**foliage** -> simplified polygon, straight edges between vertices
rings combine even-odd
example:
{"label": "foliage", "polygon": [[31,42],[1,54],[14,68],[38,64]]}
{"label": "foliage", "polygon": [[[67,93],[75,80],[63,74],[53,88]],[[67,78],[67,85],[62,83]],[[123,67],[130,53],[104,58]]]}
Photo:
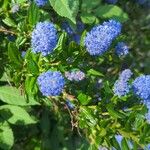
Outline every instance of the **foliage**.
{"label": "foliage", "polygon": [[[0,2],[0,68],[0,149],[8,150],[11,149],[18,150],[22,149],[27,150],[95,150],[102,148],[122,150],[145,148],[150,144],[150,121],[147,116],[150,116],[150,109],[149,105],[150,97],[149,67],[150,63],[149,59],[150,55],[149,51],[150,47],[150,26],[149,5],[148,1],[141,3],[137,1],[125,1],[121,0],[110,3],[104,0],[50,0],[45,2],[45,0],[37,0],[33,1],[25,0],[4,0]],[[99,56],[91,56],[87,49],[90,42],[95,51],[101,48],[107,47]],[[126,69],[130,69],[133,77],[127,77],[126,82],[120,73]],[[132,85],[143,73],[148,75],[137,83],[136,92]],[[122,32],[112,37],[119,28],[116,24],[122,25]],[[111,28],[111,23],[108,27],[108,22],[114,22],[115,28]],[[34,45],[40,49],[33,51],[33,38],[34,40]],[[124,92],[118,96],[114,91]],[[51,74],[44,77],[46,71]],[[41,53],[46,50],[46,56]],[[145,100],[143,93],[147,95]],[[62,27],[65,22],[66,28]],[[93,48],[88,50],[93,51]],[[118,56],[116,53],[117,48]],[[36,31],[36,34],[32,34]],[[120,45],[116,44],[123,43]]]}

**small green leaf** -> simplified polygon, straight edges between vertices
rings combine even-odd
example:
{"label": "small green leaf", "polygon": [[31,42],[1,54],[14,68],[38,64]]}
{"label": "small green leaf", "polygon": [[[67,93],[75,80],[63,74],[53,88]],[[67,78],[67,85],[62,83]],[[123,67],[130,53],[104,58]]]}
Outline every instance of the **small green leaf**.
{"label": "small green leaf", "polygon": [[130,149],[127,142],[125,138],[124,137],[121,143],[122,149],[125,150],[130,150]]}
{"label": "small green leaf", "polygon": [[89,96],[83,93],[80,93],[77,98],[82,105],[86,105],[90,102],[92,98]]}
{"label": "small green leaf", "polygon": [[7,122],[3,122],[5,123],[0,123],[0,148],[4,150],[8,150],[11,149],[12,145],[13,147],[14,142],[14,138],[12,130]]}
{"label": "small green leaf", "polygon": [[98,18],[95,16],[91,14],[86,13],[82,13],[81,15],[81,19],[83,23],[88,24],[92,24],[96,22],[97,20],[98,22]]}
{"label": "small green leaf", "polygon": [[14,124],[21,125],[34,124],[38,122],[31,118],[31,117],[27,112],[26,110],[18,106],[10,105],[3,105],[1,106],[0,107],[0,113],[2,117],[3,118],[9,122],[9,123]]}
{"label": "small green leaf", "polygon": [[6,25],[12,27],[16,27],[16,24],[11,18],[7,17],[6,18],[2,20]]}
{"label": "small green leaf", "polygon": [[36,77],[28,76],[27,75],[25,82],[25,87],[26,91],[29,95],[32,94],[36,94],[38,90],[36,84],[37,77],[36,79]]}
{"label": "small green leaf", "polygon": [[110,104],[109,103],[106,107],[110,115],[115,118],[125,118],[125,115],[122,113],[113,109],[115,108]]}
{"label": "small green leaf", "polygon": [[87,71],[88,75],[101,76],[103,77],[104,75],[98,71],[94,70],[95,69],[90,69],[89,71],[88,69],[88,73]]}
{"label": "small green leaf", "polygon": [[92,114],[90,109],[86,107],[82,106],[81,108],[80,106],[80,111],[82,114],[91,124],[93,126],[97,124],[97,121],[96,121],[94,116]]}
{"label": "small green leaf", "polygon": [[38,22],[40,18],[40,11],[36,4],[35,3],[31,3],[31,4],[28,11],[28,21],[31,27],[34,27],[32,26],[36,25],[37,21]]}
{"label": "small green leaf", "polygon": [[108,18],[115,19],[119,21],[124,22],[128,20],[128,16],[127,13],[126,13],[119,7],[115,5],[105,5],[98,7],[95,11],[95,15],[102,18]]}
{"label": "small green leaf", "polygon": [[32,74],[38,74],[39,73],[39,69],[37,64],[33,58],[31,53],[26,57],[27,61],[27,67],[28,71]]}
{"label": "small green leaf", "polygon": [[8,46],[8,55],[11,62],[13,62],[13,65],[14,63],[17,68],[21,68],[22,66],[22,60],[21,55],[18,49],[14,43],[9,43]]}
{"label": "small green leaf", "polygon": [[79,6],[79,0],[49,0],[51,5],[53,8],[60,16],[65,17],[69,19],[75,24],[76,24],[76,17],[78,12]]}
{"label": "small green leaf", "polygon": [[23,4],[28,0],[16,0],[16,3],[19,4]]}
{"label": "small green leaf", "polygon": [[110,87],[109,81],[105,81],[107,82],[104,82],[104,88],[105,92],[110,94],[111,92],[112,94],[112,89]]}
{"label": "small green leaf", "polygon": [[101,2],[101,0],[82,0],[82,11],[84,9],[89,11],[98,6]]}

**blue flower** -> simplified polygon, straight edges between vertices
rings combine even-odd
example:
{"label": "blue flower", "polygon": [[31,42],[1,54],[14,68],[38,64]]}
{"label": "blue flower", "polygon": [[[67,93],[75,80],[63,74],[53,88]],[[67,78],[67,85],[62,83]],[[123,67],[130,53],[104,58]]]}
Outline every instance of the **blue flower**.
{"label": "blue flower", "polygon": [[115,95],[117,95],[119,97],[124,96],[129,93],[130,89],[130,85],[128,83],[129,80],[132,75],[132,73],[130,69],[126,69],[123,71],[122,72],[119,76],[119,79],[115,82],[113,90]]}
{"label": "blue flower", "polygon": [[145,116],[148,122],[150,123],[150,101],[144,101],[144,103],[147,107],[148,111]]}
{"label": "blue flower", "polygon": [[64,87],[65,83],[64,78],[60,72],[58,71],[48,71],[43,73],[38,77],[37,81],[38,81],[39,88],[41,92],[44,96],[55,96],[60,95],[60,94],[62,91]]}
{"label": "blue flower", "polygon": [[119,1],[117,0],[106,0],[107,3],[111,4],[115,4]]}
{"label": "blue flower", "polygon": [[22,58],[24,58],[26,54],[26,51],[22,51],[21,54]]}
{"label": "blue flower", "polygon": [[117,95],[119,97],[124,96],[129,93],[130,89],[130,87],[127,82],[125,82],[122,80],[117,80],[114,85],[113,91],[115,95]]}
{"label": "blue flower", "polygon": [[53,51],[56,46],[58,37],[57,35],[57,31],[54,26],[54,24],[47,22],[38,22],[36,26],[32,33],[31,43],[32,45],[32,52],[37,53],[41,52],[43,56],[45,56],[53,52]]}
{"label": "blue flower", "polygon": [[150,150],[150,144],[148,144],[148,145],[144,147],[144,150]]}
{"label": "blue flower", "polygon": [[129,52],[129,47],[125,44],[127,43],[121,42],[120,42],[116,45],[115,49],[116,53],[119,57],[127,55]]}
{"label": "blue flower", "polygon": [[150,75],[141,75],[141,76],[136,78],[133,83],[133,89],[134,93],[142,99],[145,100],[150,100]]}
{"label": "blue flower", "polygon": [[85,77],[85,76],[84,72],[83,72],[79,70],[74,71],[76,70],[70,72],[66,72],[65,75],[65,76],[68,80],[73,81],[80,81],[84,79]]}
{"label": "blue flower", "polygon": [[133,73],[132,73],[130,69],[127,69],[123,70],[119,76],[119,80],[122,80],[126,82],[130,79]]}
{"label": "blue flower", "polygon": [[101,55],[105,52],[107,51],[111,44],[114,39],[121,33],[121,29],[122,25],[118,22],[114,20],[110,20],[107,22],[105,22],[101,25],[99,25],[93,28],[92,29],[90,32],[88,32],[85,38],[84,44],[85,44],[86,49],[90,54],[91,55]]}
{"label": "blue flower", "polygon": [[42,6],[46,5],[46,4],[48,0],[34,0],[37,6]]}
{"label": "blue flower", "polygon": [[82,22],[78,21],[77,22],[76,29],[72,29],[68,22],[63,22],[62,27],[62,28],[66,33],[67,31],[67,33],[70,37],[71,41],[74,41],[78,44],[80,44],[80,37],[82,36],[80,36],[84,29],[84,24]]}
{"label": "blue flower", "polygon": [[121,135],[115,135],[115,137],[120,146],[121,146],[121,143],[123,139],[123,136]]}
{"label": "blue flower", "polygon": [[63,22],[62,25],[62,29],[66,32],[68,32],[66,33],[70,35],[74,34],[74,31],[71,27],[67,22]]}

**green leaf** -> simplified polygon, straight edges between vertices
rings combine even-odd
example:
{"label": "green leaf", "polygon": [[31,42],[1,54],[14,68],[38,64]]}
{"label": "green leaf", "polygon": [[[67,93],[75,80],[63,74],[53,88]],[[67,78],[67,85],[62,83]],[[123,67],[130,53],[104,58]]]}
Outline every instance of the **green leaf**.
{"label": "green leaf", "polygon": [[67,35],[68,34],[64,32],[59,36],[59,40],[58,41],[55,49],[61,50],[62,52],[63,48],[63,47],[65,43]]}
{"label": "green leaf", "polygon": [[92,98],[89,96],[83,93],[80,93],[77,98],[82,105],[86,105],[90,102]]}
{"label": "green leaf", "polygon": [[2,20],[6,25],[12,27],[16,27],[16,24],[11,18],[7,17],[6,18]]}
{"label": "green leaf", "polygon": [[123,150],[130,150],[130,149],[127,142],[125,138],[123,138],[122,142],[121,140],[121,145]]}
{"label": "green leaf", "polygon": [[39,20],[40,18],[40,11],[36,4],[35,3],[31,3],[31,4],[28,11],[28,21],[30,25],[30,26],[34,26]]}
{"label": "green leaf", "polygon": [[39,69],[37,64],[33,59],[33,57],[29,55],[29,57],[27,57],[27,66],[28,70],[31,74],[35,74],[35,75],[39,73]]}
{"label": "green leaf", "polygon": [[128,16],[127,13],[124,12],[120,7],[113,5],[104,5],[102,6],[101,6],[95,10],[95,15],[102,18],[108,18],[115,19],[119,21],[124,22],[128,20]]}
{"label": "green leaf", "polygon": [[94,70],[95,69],[90,69],[89,71],[88,69],[88,73],[87,71],[88,75],[101,76],[103,77],[104,75],[98,71]]}
{"label": "green leaf", "polygon": [[89,11],[96,7],[97,6],[101,3],[101,0],[82,0],[82,10],[85,9]]}
{"label": "green leaf", "polygon": [[[82,106],[81,108],[80,106],[80,113],[89,121],[91,126],[93,126],[97,124],[97,121],[96,121],[94,116],[92,115],[91,110],[87,107]],[[93,111],[93,110],[92,109],[92,111]]]}
{"label": "green leaf", "polygon": [[30,98],[29,96],[29,101],[28,103],[24,95],[21,95],[20,91],[14,87],[6,86],[1,86],[0,89],[0,100],[6,103],[14,105],[26,106],[29,105],[39,105],[39,103],[35,101],[32,97]]}
{"label": "green leaf", "polygon": [[75,24],[76,22],[76,17],[78,12],[79,6],[79,0],[49,0],[51,5],[53,8],[60,16],[65,17],[69,19]]}
{"label": "green leaf", "polygon": [[118,142],[115,137],[112,137],[111,141],[113,145],[114,148],[116,148],[116,150],[120,150],[120,146]]}
{"label": "green leaf", "polygon": [[16,3],[19,4],[23,4],[28,0],[16,0]]}
{"label": "green leaf", "polygon": [[4,150],[8,150],[11,149],[12,145],[13,147],[14,142],[14,138],[12,130],[7,122],[3,122],[5,123],[0,123],[0,148]]}
{"label": "green leaf", "polygon": [[125,118],[125,115],[122,113],[118,111],[114,110],[114,106],[113,106],[110,104],[109,103],[106,107],[110,115],[114,118]]}
{"label": "green leaf", "polygon": [[21,68],[22,66],[22,60],[21,55],[18,49],[14,43],[9,43],[8,46],[8,55],[11,62],[13,62],[13,65],[14,63],[17,68]]}
{"label": "green leaf", "polygon": [[3,118],[9,122],[9,123],[14,124],[21,125],[34,124],[38,122],[31,118],[31,117],[27,112],[26,110],[18,106],[10,105],[3,105],[1,106],[0,107],[0,114],[2,117]]}
{"label": "green leaf", "polygon": [[112,89],[110,87],[109,81],[105,81],[107,82],[104,82],[104,88],[105,92],[111,94],[112,93]]}
{"label": "green leaf", "polygon": [[95,16],[91,14],[86,13],[82,13],[81,15],[81,19],[83,23],[88,24],[92,24],[96,22],[97,20],[98,22],[98,18]]}
{"label": "green leaf", "polygon": [[27,75],[25,82],[25,87],[27,94],[30,94],[28,95],[32,94],[36,94],[38,90],[36,84],[37,78],[36,77],[28,76]]}

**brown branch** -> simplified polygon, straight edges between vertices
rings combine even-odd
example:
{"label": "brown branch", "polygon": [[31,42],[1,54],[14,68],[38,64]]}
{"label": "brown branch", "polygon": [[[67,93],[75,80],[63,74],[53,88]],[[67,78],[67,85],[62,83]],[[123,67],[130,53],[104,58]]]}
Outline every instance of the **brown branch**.
{"label": "brown branch", "polygon": [[15,32],[7,30],[8,29],[0,28],[0,32],[9,33],[10,34],[17,35]]}

